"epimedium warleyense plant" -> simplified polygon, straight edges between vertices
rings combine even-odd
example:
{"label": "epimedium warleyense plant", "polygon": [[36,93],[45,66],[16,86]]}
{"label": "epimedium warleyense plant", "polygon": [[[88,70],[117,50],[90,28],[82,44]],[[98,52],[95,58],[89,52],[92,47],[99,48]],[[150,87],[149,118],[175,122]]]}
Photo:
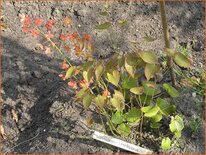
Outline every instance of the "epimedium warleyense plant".
{"label": "epimedium warleyense plant", "polygon": [[[81,102],[86,110],[92,105],[94,106],[101,117],[104,116],[107,122],[102,122],[106,130],[114,135],[128,136],[134,129],[138,129],[141,136],[143,131],[143,126],[148,126],[153,129],[161,129],[163,119],[168,121],[168,129],[172,133],[162,138],[161,148],[166,150],[170,149],[172,137],[180,138],[184,126],[183,119],[176,111],[176,107],[175,106],[168,97],[175,98],[179,96],[177,89],[170,84],[157,79],[157,74],[164,74],[165,70],[162,66],[161,62],[157,55],[155,55],[153,51],[144,51],[140,49],[133,48],[133,50],[126,53],[120,54],[118,47],[114,47],[115,52],[111,57],[106,60],[102,59],[98,59],[93,56],[95,50],[92,44],[90,35],[86,33],[82,35],[76,30],[70,34],[62,34],[57,38],[63,42],[63,48],[61,48],[53,41],[54,37],[52,33],[52,29],[56,21],[48,20],[45,24],[41,18],[33,18],[22,15],[21,17],[22,31],[30,34],[34,37],[41,35],[46,38],[52,48],[65,58],[61,66],[61,72],[58,76],[67,82],[69,87],[75,90],[75,98]],[[181,53],[169,48],[165,48],[165,52],[170,61],[174,61],[176,66],[187,68],[191,66],[191,60]],[[99,24],[94,27],[97,31],[105,30],[106,31],[112,27],[115,23],[106,22]],[[75,65],[70,62],[69,54],[73,53],[78,58],[82,60],[79,65]],[[69,26],[72,24],[72,20],[68,16],[62,21],[65,26]],[[100,12],[100,16],[107,16],[109,13],[109,7],[105,6],[104,10]],[[126,20],[118,20],[116,24],[121,28],[128,23]],[[113,47],[114,46],[113,41],[111,41]],[[142,141],[142,137],[140,137],[140,141]]]}

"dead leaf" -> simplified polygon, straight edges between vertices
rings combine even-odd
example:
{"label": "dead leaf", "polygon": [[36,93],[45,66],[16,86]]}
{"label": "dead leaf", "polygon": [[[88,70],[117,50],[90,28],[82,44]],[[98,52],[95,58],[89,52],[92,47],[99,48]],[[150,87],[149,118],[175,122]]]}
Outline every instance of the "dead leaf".
{"label": "dead leaf", "polygon": [[89,118],[85,120],[85,124],[88,126],[91,126],[93,123],[93,119],[91,118]]}
{"label": "dead leaf", "polygon": [[42,44],[38,43],[36,45],[36,49],[44,50],[44,46]]}
{"label": "dead leaf", "polygon": [[6,139],[6,135],[4,131],[4,129],[2,125],[0,125],[0,133],[3,139]]}
{"label": "dead leaf", "polygon": [[180,81],[180,85],[182,85],[186,87],[190,87],[189,88],[193,87],[193,83],[188,79],[187,78],[185,79],[181,79]]}
{"label": "dead leaf", "polygon": [[3,32],[4,31],[8,28],[7,27],[6,25],[3,21],[4,16],[0,16],[0,28]]}
{"label": "dead leaf", "polygon": [[52,53],[50,47],[45,46],[44,49],[45,47],[45,51],[44,51],[47,56],[52,56]]}
{"label": "dead leaf", "polygon": [[17,124],[18,120],[18,116],[13,108],[11,111],[12,115],[12,118]]}
{"label": "dead leaf", "polygon": [[65,27],[66,26],[67,26],[71,24],[72,22],[71,18],[67,17],[63,19],[65,20],[63,22]]}

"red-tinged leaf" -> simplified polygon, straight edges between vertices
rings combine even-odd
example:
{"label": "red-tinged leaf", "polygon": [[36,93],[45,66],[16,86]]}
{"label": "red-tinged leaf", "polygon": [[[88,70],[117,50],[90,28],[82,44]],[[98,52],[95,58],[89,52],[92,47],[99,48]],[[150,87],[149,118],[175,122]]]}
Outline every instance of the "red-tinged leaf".
{"label": "red-tinged leaf", "polygon": [[38,26],[42,25],[43,21],[41,18],[38,17],[34,19],[34,23],[37,27]]}
{"label": "red-tinged leaf", "polygon": [[29,27],[27,27],[23,26],[22,28],[21,26],[21,30],[26,33],[30,32],[30,31]]}
{"label": "red-tinged leaf", "polygon": [[80,79],[79,83],[78,83],[80,88],[82,88],[87,87],[88,89],[89,85],[89,81],[88,83],[85,79],[81,80]]}
{"label": "red-tinged leaf", "polygon": [[90,41],[91,37],[89,34],[84,34],[83,37],[84,40],[89,41]]}
{"label": "red-tinged leaf", "polygon": [[67,60],[64,60],[61,67],[59,67],[63,70],[65,70],[69,69],[70,66],[69,65],[66,61]]}
{"label": "red-tinged leaf", "polygon": [[80,46],[75,45],[74,49],[75,51],[76,56],[80,57],[82,54],[82,49],[81,51]]}
{"label": "red-tinged leaf", "polygon": [[67,40],[67,36],[62,34],[61,34],[59,38],[61,39],[59,40],[66,41]]}
{"label": "red-tinged leaf", "polygon": [[65,17],[63,21],[64,25],[65,26],[71,25],[72,21],[71,18],[67,17],[66,18]]}
{"label": "red-tinged leaf", "polygon": [[52,35],[50,31],[49,30],[47,34],[45,34],[45,35],[47,39],[50,39],[54,37],[53,33]]}
{"label": "red-tinged leaf", "polygon": [[68,35],[68,38],[73,41],[74,40],[79,40],[79,37],[77,33],[75,32],[73,33]]}
{"label": "red-tinged leaf", "polygon": [[31,17],[27,16],[24,18],[24,25],[26,26],[30,26],[31,24],[30,18]]}
{"label": "red-tinged leaf", "polygon": [[59,77],[63,79],[64,79],[65,75],[63,74],[59,74]]}
{"label": "red-tinged leaf", "polygon": [[45,26],[47,29],[47,31],[50,31],[52,28],[54,24],[55,23],[51,20],[48,20],[45,25]]}
{"label": "red-tinged leaf", "polygon": [[71,80],[68,82],[68,86],[74,89],[77,89],[77,82],[73,80]]}
{"label": "red-tinged leaf", "polygon": [[34,29],[33,29],[29,32],[31,33],[33,37],[35,37],[39,36],[40,32],[38,30]]}
{"label": "red-tinged leaf", "polygon": [[111,93],[107,90],[109,89],[105,89],[102,93],[102,96],[108,97],[110,94]]}
{"label": "red-tinged leaf", "polygon": [[75,76],[79,74],[80,72],[80,70],[76,69],[75,68],[74,74]]}
{"label": "red-tinged leaf", "polygon": [[65,45],[64,48],[66,52],[69,52],[71,50],[69,46]]}

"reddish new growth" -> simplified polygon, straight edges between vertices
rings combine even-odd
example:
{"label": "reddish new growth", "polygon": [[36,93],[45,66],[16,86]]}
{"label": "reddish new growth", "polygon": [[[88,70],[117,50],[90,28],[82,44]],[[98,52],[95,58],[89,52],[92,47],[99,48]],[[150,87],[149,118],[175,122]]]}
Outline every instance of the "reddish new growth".
{"label": "reddish new growth", "polygon": [[37,29],[33,29],[30,31],[33,37],[37,37],[40,33]]}
{"label": "reddish new growth", "polygon": [[65,61],[67,60],[64,60],[61,67],[59,67],[63,70],[65,70],[69,69],[70,65]]}
{"label": "reddish new growth", "polygon": [[75,32],[73,33],[68,35],[68,37],[71,41],[75,40],[79,40],[79,37],[77,33]]}
{"label": "reddish new growth", "polygon": [[54,21],[50,20],[48,20],[45,25],[45,26],[47,29],[47,31],[51,31],[52,28],[54,24]]}
{"label": "reddish new growth", "polygon": [[38,17],[34,19],[34,22],[36,26],[41,26],[43,22],[44,21],[40,18]]}
{"label": "reddish new growth", "polygon": [[90,41],[91,37],[89,34],[84,34],[83,37],[84,40],[89,41]]}
{"label": "reddish new growth", "polygon": [[74,89],[77,89],[77,82],[75,80],[71,80],[68,82],[68,86]]}

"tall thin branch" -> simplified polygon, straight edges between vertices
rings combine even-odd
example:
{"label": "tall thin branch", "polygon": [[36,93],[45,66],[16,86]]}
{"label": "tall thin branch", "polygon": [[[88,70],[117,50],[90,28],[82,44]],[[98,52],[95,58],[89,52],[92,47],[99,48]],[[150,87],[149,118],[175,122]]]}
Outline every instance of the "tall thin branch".
{"label": "tall thin branch", "polygon": [[[165,7],[165,2],[164,0],[159,2],[160,6],[161,17],[162,21],[163,31],[164,35],[165,45],[166,48],[170,48],[169,32],[168,29],[166,14]],[[173,67],[173,61],[171,57],[167,56],[167,65],[169,69],[172,82],[172,84],[174,87],[176,82],[175,78],[175,74],[174,71],[172,67]]]}

